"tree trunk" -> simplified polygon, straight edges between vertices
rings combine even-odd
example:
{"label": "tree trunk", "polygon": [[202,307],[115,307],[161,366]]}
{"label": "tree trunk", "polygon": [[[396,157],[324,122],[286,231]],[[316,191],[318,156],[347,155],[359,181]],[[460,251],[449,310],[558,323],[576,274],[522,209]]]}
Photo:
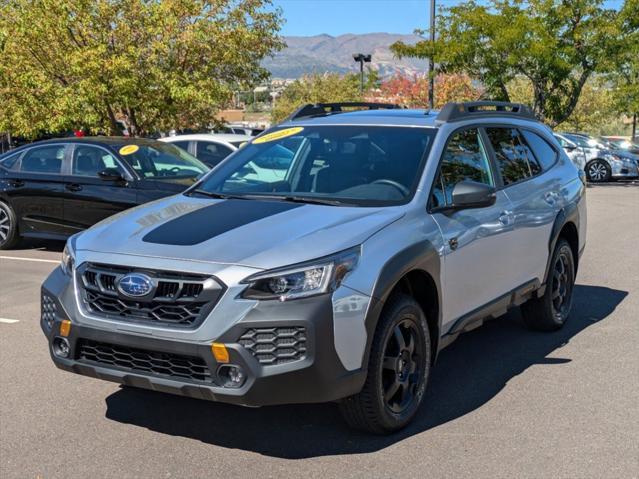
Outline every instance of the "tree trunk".
{"label": "tree trunk", "polygon": [[113,136],[117,134],[118,127],[114,112],[110,104],[107,102],[105,105],[110,125],[110,130],[109,135]]}

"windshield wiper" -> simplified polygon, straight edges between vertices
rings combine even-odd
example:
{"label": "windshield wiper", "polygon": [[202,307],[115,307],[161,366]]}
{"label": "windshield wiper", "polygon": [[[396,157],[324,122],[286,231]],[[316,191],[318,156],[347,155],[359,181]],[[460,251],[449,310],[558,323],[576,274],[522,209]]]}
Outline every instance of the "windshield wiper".
{"label": "windshield wiper", "polygon": [[299,203],[316,204],[322,205],[339,206],[344,205],[344,202],[338,200],[332,199],[318,198],[301,196],[287,195],[258,195],[246,195],[252,199],[262,199],[283,201]]}
{"label": "windshield wiper", "polygon": [[240,195],[226,194],[224,193],[210,192],[199,188],[188,192],[189,196],[196,193],[205,196],[212,198],[221,199],[254,199],[244,195]]}

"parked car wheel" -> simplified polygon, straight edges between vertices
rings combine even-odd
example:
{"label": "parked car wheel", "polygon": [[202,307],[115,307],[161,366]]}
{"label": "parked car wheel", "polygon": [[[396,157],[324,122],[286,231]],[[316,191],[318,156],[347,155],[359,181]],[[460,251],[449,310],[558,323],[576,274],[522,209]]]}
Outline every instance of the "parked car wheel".
{"label": "parked car wheel", "polygon": [[557,243],[552,259],[551,268],[544,295],[539,298],[534,298],[528,301],[521,306],[522,315],[525,323],[530,329],[548,331],[560,329],[565,323],[570,313],[572,305],[572,298],[575,280],[575,264],[572,250],[567,241],[562,238]]}
{"label": "parked car wheel", "polygon": [[610,166],[605,161],[601,160],[594,160],[587,164],[586,169],[586,174],[589,181],[597,183],[610,181],[612,173]]}
{"label": "parked car wheel", "polygon": [[430,370],[430,360],[431,348],[429,330],[425,315],[417,302],[409,296],[397,295],[390,299],[379,321],[373,341],[369,360],[368,373],[363,389],[357,394],[341,401],[340,408],[347,423],[352,427],[371,433],[384,434],[400,429],[410,422],[415,415],[423,399]]}
{"label": "parked car wheel", "polygon": [[0,201],[0,250],[11,248],[16,244],[19,238],[16,216],[10,206]]}

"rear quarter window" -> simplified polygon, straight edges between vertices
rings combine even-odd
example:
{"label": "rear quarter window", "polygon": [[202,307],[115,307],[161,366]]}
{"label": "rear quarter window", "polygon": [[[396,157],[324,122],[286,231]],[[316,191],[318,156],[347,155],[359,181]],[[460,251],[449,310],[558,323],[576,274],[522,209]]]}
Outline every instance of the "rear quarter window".
{"label": "rear quarter window", "polygon": [[547,141],[537,134],[527,130],[520,130],[529,147],[537,160],[541,165],[544,171],[553,166],[557,159],[557,152]]}
{"label": "rear quarter window", "polygon": [[0,159],[0,165],[7,169],[12,169],[13,167],[16,163],[19,157],[21,152],[17,152],[17,153],[12,154]]}

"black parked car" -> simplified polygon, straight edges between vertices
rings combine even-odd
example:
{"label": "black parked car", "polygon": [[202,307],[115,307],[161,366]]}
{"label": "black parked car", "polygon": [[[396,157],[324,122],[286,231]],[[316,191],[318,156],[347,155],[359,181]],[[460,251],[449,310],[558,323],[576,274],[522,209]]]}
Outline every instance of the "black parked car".
{"label": "black parked car", "polygon": [[63,239],[94,224],[103,219],[127,208],[182,191],[210,169],[206,165],[176,146],[154,140],[119,137],[85,137],[56,139],[30,144],[0,155],[0,249],[10,248],[21,236],[54,239]]}

